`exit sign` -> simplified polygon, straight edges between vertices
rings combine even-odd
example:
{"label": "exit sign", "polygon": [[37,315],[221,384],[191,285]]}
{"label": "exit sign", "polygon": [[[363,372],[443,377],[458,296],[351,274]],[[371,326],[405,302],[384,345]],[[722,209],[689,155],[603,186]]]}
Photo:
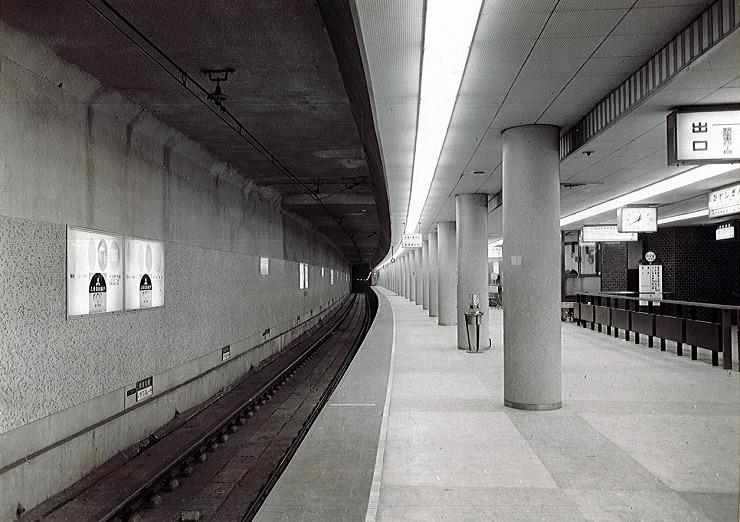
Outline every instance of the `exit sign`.
{"label": "exit sign", "polygon": [[670,113],[667,120],[668,165],[727,163],[740,162],[740,103],[729,105],[715,105],[686,107]]}

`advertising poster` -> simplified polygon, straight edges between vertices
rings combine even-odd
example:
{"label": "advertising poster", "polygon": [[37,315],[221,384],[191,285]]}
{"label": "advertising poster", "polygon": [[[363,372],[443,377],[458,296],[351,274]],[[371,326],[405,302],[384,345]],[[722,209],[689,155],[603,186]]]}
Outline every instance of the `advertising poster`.
{"label": "advertising poster", "polygon": [[123,237],[90,230],[68,227],[67,232],[67,316],[81,316],[122,310],[124,303],[123,270]]}
{"label": "advertising poster", "polygon": [[131,310],[164,306],[164,246],[162,242],[131,238],[125,238],[125,245],[125,309]]}

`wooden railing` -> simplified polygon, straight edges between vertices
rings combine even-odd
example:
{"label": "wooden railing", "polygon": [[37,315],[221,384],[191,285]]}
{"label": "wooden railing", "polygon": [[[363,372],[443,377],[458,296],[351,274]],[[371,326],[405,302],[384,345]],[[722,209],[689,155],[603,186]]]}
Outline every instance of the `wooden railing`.
{"label": "wooden railing", "polygon": [[[740,325],[740,306],[736,306],[651,298],[651,294],[646,294],[639,298],[637,293],[618,292],[616,293],[578,293],[574,309],[574,318],[578,324],[586,327],[590,324],[591,330],[606,328],[606,333],[618,337],[620,329],[624,331],[626,341],[630,339],[630,333],[634,333],[635,343],[639,345],[641,334],[648,337],[648,346],[652,347],[654,338],[659,338],[661,351],[666,351],[666,339],[677,343],[677,355],[683,355],[683,344],[690,346],[692,360],[697,359],[697,347],[712,351],[712,365],[718,366],[718,354],[722,353],[723,369],[732,369],[732,339],[733,317],[736,325]],[[737,327],[738,349],[740,352],[740,326]],[[671,309],[671,314],[663,313],[662,307]],[[647,306],[640,306],[640,301],[647,302]],[[710,320],[697,319],[699,315]]]}

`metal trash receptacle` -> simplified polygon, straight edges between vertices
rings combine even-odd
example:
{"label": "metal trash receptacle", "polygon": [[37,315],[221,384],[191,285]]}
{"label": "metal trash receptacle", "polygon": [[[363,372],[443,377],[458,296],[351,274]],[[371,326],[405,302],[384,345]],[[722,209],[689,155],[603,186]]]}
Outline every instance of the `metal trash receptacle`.
{"label": "metal trash receptacle", "polygon": [[[481,353],[479,344],[480,338],[480,331],[481,319],[484,315],[482,311],[478,310],[465,312],[466,329],[468,345],[468,353]],[[475,326],[475,349],[471,345],[471,340],[470,327]]]}

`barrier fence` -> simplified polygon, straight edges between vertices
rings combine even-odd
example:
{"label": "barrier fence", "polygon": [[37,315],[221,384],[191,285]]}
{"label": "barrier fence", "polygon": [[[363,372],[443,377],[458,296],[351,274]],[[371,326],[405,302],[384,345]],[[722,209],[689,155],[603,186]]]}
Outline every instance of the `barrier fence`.
{"label": "barrier fence", "polygon": [[[712,365],[717,366],[719,361],[719,353],[722,353],[723,369],[732,369],[732,332],[734,319],[740,352],[740,311],[740,306],[659,299],[652,298],[649,293],[638,298],[637,293],[584,293],[576,293],[576,301],[573,312],[575,321],[581,326],[596,329],[601,333],[605,326],[607,335],[619,336],[619,330],[624,330],[625,340],[630,340],[630,334],[634,334],[635,344],[639,344],[641,334],[648,337],[648,346],[653,347],[654,338],[659,338],[661,351],[666,351],[666,340],[675,341],[677,348],[677,355],[683,355],[683,345],[689,345],[691,352],[691,359],[696,361],[698,348],[711,350]],[[697,319],[698,315],[710,320]]]}

